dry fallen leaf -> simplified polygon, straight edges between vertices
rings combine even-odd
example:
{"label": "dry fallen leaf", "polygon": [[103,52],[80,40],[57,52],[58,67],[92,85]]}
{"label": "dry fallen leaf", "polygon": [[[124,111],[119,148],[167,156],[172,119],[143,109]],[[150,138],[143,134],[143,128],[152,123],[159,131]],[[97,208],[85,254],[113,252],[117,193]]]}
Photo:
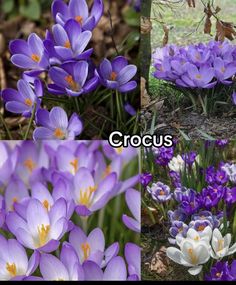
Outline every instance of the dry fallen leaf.
{"label": "dry fallen leaf", "polygon": [[164,36],[163,39],[162,43],[163,47],[167,45],[169,40],[169,33],[170,29],[165,25],[163,25]]}
{"label": "dry fallen leaf", "polygon": [[141,78],[141,105],[142,109],[146,108],[150,103],[151,101],[150,96],[149,96],[147,91],[146,88],[146,81],[142,76]]}
{"label": "dry fallen leaf", "polygon": [[222,20],[217,20],[216,25],[216,38],[214,38],[218,41],[224,41],[225,39],[226,38],[232,41],[233,40],[235,39],[236,35],[236,33],[235,28],[233,23],[221,21]]}
{"label": "dry fallen leaf", "polygon": [[152,258],[150,266],[151,271],[155,271],[158,275],[163,276],[165,276],[168,272],[168,268],[170,264],[170,262],[167,256],[166,255],[166,247],[162,246],[158,252],[156,252]]}
{"label": "dry fallen leaf", "polygon": [[186,0],[188,4],[189,7],[191,7],[195,8],[196,7],[195,0]]}

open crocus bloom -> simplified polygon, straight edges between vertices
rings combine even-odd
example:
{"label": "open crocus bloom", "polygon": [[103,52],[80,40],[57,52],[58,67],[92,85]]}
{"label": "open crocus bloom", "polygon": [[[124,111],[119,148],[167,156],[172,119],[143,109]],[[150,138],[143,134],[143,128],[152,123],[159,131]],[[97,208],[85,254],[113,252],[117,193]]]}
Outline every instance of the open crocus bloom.
{"label": "open crocus bloom", "polygon": [[208,261],[210,257],[209,248],[209,244],[203,241],[197,241],[190,239],[187,238],[182,241],[180,245],[180,249],[174,248],[176,247],[171,247],[167,248],[167,252],[166,253],[169,258],[175,262],[182,265],[191,268],[187,271],[192,275],[196,275],[200,273],[202,269],[202,264],[204,264]]}
{"label": "open crocus bloom", "polygon": [[39,263],[39,256],[40,258],[39,252],[35,251],[29,261],[26,252],[24,248],[17,240],[13,239],[6,240],[1,234],[0,237],[0,268],[1,266],[0,275],[0,280],[21,280],[25,277],[31,275],[36,269]]}
{"label": "open crocus bloom", "polygon": [[168,167],[169,165],[170,170],[177,172],[180,172],[184,170],[185,166],[185,162],[183,158],[179,155],[177,157],[173,157],[173,159],[169,162]]}
{"label": "open crocus bloom", "polygon": [[215,259],[220,259],[224,257],[232,254],[236,252],[236,243],[234,243],[230,248],[231,238],[231,234],[229,233],[227,234],[223,237],[219,229],[214,229],[212,239],[212,247],[211,256]]}
{"label": "open crocus bloom", "polygon": [[104,5],[102,0],[94,0],[94,3],[90,13],[89,12],[89,8],[86,2],[86,0],[70,0],[68,5],[63,2],[65,1],[57,0],[53,2],[52,7],[52,13],[57,23],[63,25],[70,19],[73,19],[77,21],[81,26],[83,30],[88,30],[92,31],[96,26],[102,16],[104,9]]}
{"label": "open crocus bloom", "polygon": [[98,85],[98,81],[99,81],[97,76],[92,76],[90,79],[89,68],[89,64],[85,61],[80,61],[76,63],[69,62],[71,63],[66,63],[61,65],[61,67],[52,67],[49,72],[50,76],[54,83],[49,85],[49,90],[54,94],[58,94],[58,95],[67,93],[69,96],[76,97],[86,93],[92,92]]}
{"label": "open crocus bloom", "polygon": [[72,246],[68,243],[64,243],[61,250],[60,259],[52,255],[48,254],[42,254],[40,260],[40,270],[45,281],[73,281],[84,280],[84,273],[82,268],[79,262],[77,255]]}
{"label": "open crocus bloom", "polygon": [[58,107],[54,107],[49,113],[47,110],[41,109],[39,110],[36,115],[37,124],[42,126],[36,128],[33,135],[34,140],[74,140],[76,136],[80,135],[83,129],[83,125],[79,117],[74,112],[69,121],[66,112],[62,108]]}
{"label": "open crocus bloom", "polygon": [[36,105],[36,110],[38,110],[40,106],[41,100],[40,98],[43,96],[43,92],[42,85],[41,81],[39,79],[35,79],[33,87],[28,81],[22,79],[18,81],[17,85],[18,91],[17,91],[13,89],[7,89],[3,90],[2,95],[3,100],[6,104],[6,109],[10,112],[17,114],[21,114],[26,117],[30,117]]}
{"label": "open crocus bloom", "polygon": [[[84,263],[83,267],[85,275],[85,280],[94,281],[102,281],[100,280],[109,281],[123,281],[127,280],[127,271],[124,259],[120,256],[116,256],[109,262],[104,272],[102,270],[97,264],[91,261],[88,261]],[[90,273],[93,272],[93,274]]]}
{"label": "open crocus bloom", "polygon": [[94,212],[102,208],[109,201],[113,194],[114,188],[117,181],[117,175],[114,173],[112,173],[107,176],[98,184],[96,182],[90,171],[82,166],[77,173],[74,178],[74,184],[73,195],[76,205],[76,211],[78,215],[85,216],[89,216]]}
{"label": "open crocus bloom", "polygon": [[124,224],[130,229],[136,232],[140,232],[141,228],[141,194],[140,192],[133,189],[128,189],[125,194],[126,202],[132,214],[133,214],[134,218],[132,218],[126,215],[123,215],[122,219],[123,219]]}
{"label": "open crocus bloom", "polygon": [[105,59],[103,61],[100,65],[97,71],[97,73],[100,79],[101,84],[110,89],[115,89],[123,93],[132,91],[133,90],[137,87],[137,85],[136,81],[129,81],[136,75],[137,71],[137,67],[134,65],[129,65],[127,60],[125,57],[119,56],[118,55],[111,63],[109,60]]}
{"label": "open crocus bloom", "polygon": [[105,240],[103,232],[98,228],[94,229],[87,237],[85,234],[79,227],[75,227],[71,232],[69,238],[70,243],[76,251],[79,258],[80,264],[82,264],[87,261],[92,261],[98,265],[99,267],[103,267],[107,265],[113,257],[117,256],[119,251],[119,247],[118,243],[115,243],[105,250]]}
{"label": "open crocus bloom", "polygon": [[12,54],[11,60],[13,64],[21,68],[25,69],[29,69],[39,71],[37,70],[42,71],[48,68],[49,64],[49,60],[47,52],[45,50],[43,42],[35,33],[34,33],[29,36],[29,37],[27,42],[23,40],[19,39],[10,42],[10,50]]}
{"label": "open crocus bloom", "polygon": [[51,252],[57,249],[60,243],[59,240],[65,233],[67,229],[66,208],[66,202],[62,199],[57,200],[54,204],[50,211],[48,212],[44,205],[38,200],[32,198],[27,206],[26,213],[26,217],[21,216],[15,212],[11,212],[7,215],[6,219],[6,223],[10,231],[16,236],[18,241],[27,248],[33,249],[37,249],[43,252]]}
{"label": "open crocus bloom", "polygon": [[74,20],[69,20],[64,27],[58,24],[54,25],[52,29],[53,36],[55,45],[54,48],[56,53],[62,61],[66,61],[75,59],[80,60],[89,58],[93,51],[93,49],[91,49],[84,51],[92,37],[92,33],[89,31],[82,31],[81,26]]}
{"label": "open crocus bloom", "polygon": [[[187,234],[186,233],[187,237],[185,237],[196,242],[206,242],[206,244],[209,244],[212,236],[212,230],[210,226],[207,226],[203,231],[199,232],[192,228],[188,229]],[[180,246],[182,241],[186,239],[182,237],[184,236],[178,235],[176,237],[177,244]]]}

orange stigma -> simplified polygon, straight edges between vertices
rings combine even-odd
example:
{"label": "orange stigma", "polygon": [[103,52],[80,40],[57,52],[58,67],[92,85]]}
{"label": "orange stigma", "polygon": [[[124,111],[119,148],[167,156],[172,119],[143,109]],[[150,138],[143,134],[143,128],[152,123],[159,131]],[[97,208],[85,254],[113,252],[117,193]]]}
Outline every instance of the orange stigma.
{"label": "orange stigma", "polygon": [[80,89],[79,85],[76,83],[71,75],[69,75],[65,77],[65,81],[69,84],[70,88],[74,91],[79,91]]}
{"label": "orange stigma", "polygon": [[54,132],[54,136],[58,139],[63,140],[61,139],[65,139],[65,134],[60,128],[56,128],[56,130]]}
{"label": "orange stigma", "polygon": [[46,210],[49,211],[49,206],[50,208],[49,202],[46,200],[44,200],[43,205]]}
{"label": "orange stigma", "polygon": [[32,54],[31,57],[32,60],[38,63],[38,61],[39,63],[41,59],[40,56],[39,56],[36,54]]}
{"label": "orange stigma", "polygon": [[117,78],[118,74],[116,72],[112,72],[110,76],[110,80],[113,81],[115,81]]}
{"label": "orange stigma", "polygon": [[33,103],[31,99],[27,98],[28,99],[24,99],[26,100],[24,101],[27,106],[32,107],[33,105]]}
{"label": "orange stigma", "polygon": [[24,165],[30,172],[34,172],[33,171],[36,167],[36,165],[32,159],[27,159],[28,160],[25,160]]}
{"label": "orange stigma", "polygon": [[64,45],[64,47],[70,49],[71,47],[70,41],[68,40],[67,40]]}
{"label": "orange stigma", "polygon": [[81,246],[81,248],[83,252],[84,256],[84,260],[87,260],[89,258],[91,250],[90,245],[86,242],[87,243],[83,243]]}
{"label": "orange stigma", "polygon": [[83,23],[83,17],[81,16],[76,16],[75,19],[78,23],[82,25]]}
{"label": "orange stigma", "polygon": [[80,161],[77,159],[79,158],[75,159],[74,160],[70,162],[70,164],[73,168],[72,173],[74,176],[78,171],[79,166],[78,162]]}

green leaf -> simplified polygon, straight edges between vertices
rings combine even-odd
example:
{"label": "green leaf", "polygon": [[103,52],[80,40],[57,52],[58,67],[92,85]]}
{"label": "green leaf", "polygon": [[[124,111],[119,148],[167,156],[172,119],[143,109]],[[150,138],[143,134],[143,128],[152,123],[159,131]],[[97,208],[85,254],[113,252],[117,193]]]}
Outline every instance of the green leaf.
{"label": "green leaf", "polygon": [[129,26],[138,27],[140,26],[140,17],[139,13],[138,13],[133,9],[129,9],[123,13],[124,18],[126,22]]}
{"label": "green leaf", "polygon": [[204,138],[205,139],[212,141],[213,141],[217,140],[213,137],[207,134],[201,130],[198,130],[198,131]]}
{"label": "green leaf", "polygon": [[41,13],[41,6],[38,1],[39,0],[30,0],[27,5],[21,5],[20,8],[20,14],[23,15],[23,16],[33,20],[37,20],[40,19]]}
{"label": "green leaf", "polygon": [[2,9],[5,13],[9,13],[12,12],[12,11],[14,7],[14,0],[7,0],[3,1],[2,5]]}
{"label": "green leaf", "polygon": [[191,140],[187,134],[186,134],[181,130],[179,130],[180,133],[183,138],[187,141],[191,141]]}

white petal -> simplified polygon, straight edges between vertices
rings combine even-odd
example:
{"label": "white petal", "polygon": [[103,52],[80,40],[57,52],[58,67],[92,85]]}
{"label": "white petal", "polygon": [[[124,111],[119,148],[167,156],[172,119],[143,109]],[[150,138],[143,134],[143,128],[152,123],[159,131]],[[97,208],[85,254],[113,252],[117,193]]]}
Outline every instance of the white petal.
{"label": "white petal", "polygon": [[201,272],[202,268],[201,264],[200,266],[197,266],[189,269],[188,271],[191,275],[195,275],[194,276],[199,274]]}

